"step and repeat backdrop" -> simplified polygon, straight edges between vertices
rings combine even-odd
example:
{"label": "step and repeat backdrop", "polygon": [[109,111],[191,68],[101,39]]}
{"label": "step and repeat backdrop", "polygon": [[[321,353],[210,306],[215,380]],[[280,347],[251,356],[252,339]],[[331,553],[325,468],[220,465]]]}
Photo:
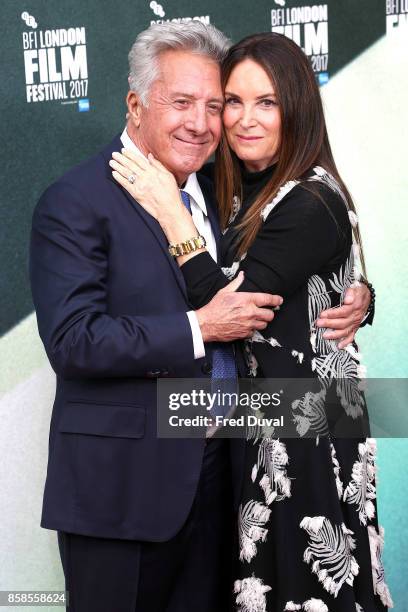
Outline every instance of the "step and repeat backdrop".
{"label": "step and repeat backdrop", "polygon": [[[0,503],[0,590],[15,588],[26,589],[63,588],[54,533],[39,529],[42,488],[45,475],[49,417],[52,403],[54,380],[38,339],[27,276],[27,252],[32,211],[43,190],[68,168],[98,151],[124,128],[126,109],[124,101],[127,91],[127,54],[137,34],[152,23],[200,21],[215,24],[235,42],[247,34],[262,31],[277,31],[298,42],[310,59],[325,102],[330,134],[339,166],[355,197],[361,219],[369,276],[378,291],[375,327],[361,332],[364,353],[373,377],[407,377],[406,353],[407,243],[406,235],[407,149],[408,0],[332,0],[319,4],[307,4],[299,0],[160,0],[88,0],[84,3],[77,0],[2,0],[2,18],[0,99],[1,165],[0,200],[1,271],[0,346],[2,365],[0,379],[0,446],[4,459],[0,468],[1,489],[7,493]],[[407,530],[402,512],[408,501],[405,473],[408,467],[408,442],[401,440],[379,440],[379,518],[386,528],[385,561],[390,589],[403,611],[408,594],[403,579]]]}
{"label": "step and repeat backdrop", "polygon": [[6,178],[1,185],[1,213],[2,252],[8,263],[3,279],[0,332],[4,333],[32,310],[26,275],[26,252],[24,239],[27,235],[32,208],[44,188],[69,167],[96,151],[123,127],[125,114],[124,98],[127,90],[127,54],[136,34],[154,22],[198,20],[216,25],[235,41],[252,32],[274,30],[293,38],[310,57],[319,82],[324,85],[339,71],[389,30],[408,18],[406,0],[396,0],[384,4],[384,0],[332,0],[324,4],[306,5],[298,1],[198,0],[191,1],[169,0],[161,2],[136,0],[111,2],[67,0],[61,3],[37,0],[24,2],[4,0],[2,4],[2,19],[4,31],[2,38],[1,127],[5,158],[3,168]]}

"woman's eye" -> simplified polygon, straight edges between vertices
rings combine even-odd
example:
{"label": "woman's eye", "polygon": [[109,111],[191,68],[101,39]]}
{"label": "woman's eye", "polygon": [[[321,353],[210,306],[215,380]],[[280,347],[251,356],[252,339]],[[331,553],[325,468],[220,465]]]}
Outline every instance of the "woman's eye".
{"label": "woman's eye", "polygon": [[227,105],[232,105],[240,103],[238,102],[240,101],[236,98],[230,97],[231,98],[226,98],[225,103]]}
{"label": "woman's eye", "polygon": [[272,107],[277,105],[277,103],[275,100],[271,99],[265,99],[261,100],[261,105],[265,106],[266,107]]}

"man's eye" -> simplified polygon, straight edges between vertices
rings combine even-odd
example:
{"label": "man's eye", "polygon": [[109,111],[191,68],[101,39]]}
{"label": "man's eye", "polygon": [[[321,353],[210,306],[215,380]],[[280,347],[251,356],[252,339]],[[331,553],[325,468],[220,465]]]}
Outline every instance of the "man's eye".
{"label": "man's eye", "polygon": [[217,114],[221,113],[222,109],[222,106],[219,104],[211,104],[207,106],[211,113],[212,112]]}
{"label": "man's eye", "polygon": [[175,100],[175,104],[176,104],[183,107],[188,105],[188,100],[182,99],[177,99],[179,100]]}

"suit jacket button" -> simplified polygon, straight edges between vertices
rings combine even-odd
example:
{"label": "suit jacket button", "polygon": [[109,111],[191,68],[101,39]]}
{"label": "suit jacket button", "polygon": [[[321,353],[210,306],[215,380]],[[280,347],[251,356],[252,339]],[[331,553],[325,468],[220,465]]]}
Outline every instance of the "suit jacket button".
{"label": "suit jacket button", "polygon": [[206,375],[211,375],[212,371],[212,365],[211,363],[206,361],[206,362],[203,363],[202,368],[201,368],[203,373]]}
{"label": "suit jacket button", "polygon": [[154,370],[147,372],[147,376],[151,378],[154,378],[160,376],[161,371],[159,370]]}

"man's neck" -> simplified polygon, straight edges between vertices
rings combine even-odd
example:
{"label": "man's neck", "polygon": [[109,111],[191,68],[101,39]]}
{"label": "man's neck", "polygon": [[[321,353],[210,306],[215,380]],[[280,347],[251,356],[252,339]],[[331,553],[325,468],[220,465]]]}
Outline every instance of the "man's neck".
{"label": "man's neck", "polygon": [[127,134],[134,144],[142,154],[143,154],[146,158],[149,152],[150,151],[146,151],[145,147],[143,146],[143,142],[140,141],[137,129],[130,123],[128,123],[126,127]]}
{"label": "man's neck", "polygon": [[[129,122],[126,127],[127,134],[139,151],[147,158],[147,156],[151,151],[147,150],[143,143],[138,136],[137,129]],[[187,180],[189,175],[185,175],[179,176],[173,173],[179,187],[185,184]]]}

